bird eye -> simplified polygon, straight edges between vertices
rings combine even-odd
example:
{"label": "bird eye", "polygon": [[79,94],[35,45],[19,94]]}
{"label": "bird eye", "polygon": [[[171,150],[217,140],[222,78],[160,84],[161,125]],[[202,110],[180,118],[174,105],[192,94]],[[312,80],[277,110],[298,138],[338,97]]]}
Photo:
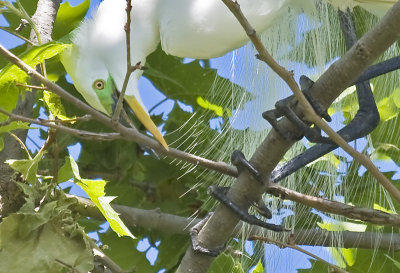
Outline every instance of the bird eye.
{"label": "bird eye", "polygon": [[93,88],[99,90],[103,90],[105,86],[105,84],[104,80],[96,80],[93,84]]}

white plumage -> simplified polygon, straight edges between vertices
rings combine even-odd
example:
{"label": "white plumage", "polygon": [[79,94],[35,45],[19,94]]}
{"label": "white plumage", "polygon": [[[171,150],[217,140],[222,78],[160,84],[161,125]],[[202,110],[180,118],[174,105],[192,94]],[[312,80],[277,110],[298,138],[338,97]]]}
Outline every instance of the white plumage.
{"label": "white plumage", "polygon": [[[144,64],[148,55],[155,50],[159,42],[165,52],[174,56],[205,59],[217,57],[243,45],[248,39],[244,31],[234,17],[221,0],[133,0],[131,31],[131,59],[132,63],[140,62]],[[74,46],[62,55],[62,61],[77,89],[91,106],[106,114],[111,115],[112,104],[111,95],[113,89],[121,90],[126,71],[126,47],[124,25],[126,21],[126,0],[104,0],[94,14],[92,19],[84,21],[76,33],[73,39]],[[276,17],[284,16],[288,7],[308,9],[312,8],[313,0],[240,0],[239,4],[252,25],[259,33],[270,26]],[[138,81],[143,71],[136,70],[131,76],[126,93],[125,99],[145,126],[166,149],[168,147],[163,138],[149,117],[140,97],[138,89]],[[379,0],[326,0],[340,10],[358,5],[380,16],[397,1],[393,0],[387,1]],[[139,103],[134,104],[133,99]]]}

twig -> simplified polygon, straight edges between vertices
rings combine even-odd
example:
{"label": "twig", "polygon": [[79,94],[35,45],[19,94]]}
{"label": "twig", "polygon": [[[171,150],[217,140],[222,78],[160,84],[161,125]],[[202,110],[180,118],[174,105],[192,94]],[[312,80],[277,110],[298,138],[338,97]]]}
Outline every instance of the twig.
{"label": "twig", "polygon": [[150,113],[154,110],[159,106],[168,100],[170,99],[167,97],[165,98],[164,99],[160,101],[151,108],[150,108],[148,112]]}
{"label": "twig", "polygon": [[349,205],[335,201],[303,194],[276,184],[272,184],[267,191],[267,192],[284,200],[285,199],[297,202],[309,207],[314,208],[322,212],[345,216],[350,219],[361,220],[368,223],[379,225],[385,225],[395,227],[400,227],[400,215],[387,213],[382,211],[369,208],[363,208]]}
{"label": "twig", "polygon": [[56,134],[55,130],[57,130],[54,128],[49,130],[47,138],[44,144],[39,151],[39,153],[43,152],[49,148],[50,146],[51,145],[52,145],[55,140]]}
{"label": "twig", "polygon": [[24,149],[27,154],[28,158],[31,160],[32,158],[29,151],[26,146],[21,139],[17,138],[19,137],[17,136],[13,133],[10,132],[9,134],[20,144],[22,149]]}
{"label": "twig", "polygon": [[120,120],[119,119],[121,112],[124,98],[128,83],[130,79],[131,74],[138,69],[145,69],[143,68],[145,67],[141,66],[141,62],[136,63],[136,65],[132,66],[131,63],[131,54],[130,50],[131,46],[130,36],[131,30],[130,32],[131,24],[131,15],[132,5],[131,0],[126,0],[127,4],[126,8],[127,20],[127,21],[124,28],[126,36],[127,64],[127,69],[125,77],[122,88],[122,90],[120,90],[120,94],[118,100],[112,119],[112,122],[116,123]]}
{"label": "twig", "polygon": [[243,27],[252,42],[259,53],[257,57],[271,67],[271,69],[279,75],[288,85],[301,105],[304,112],[305,119],[313,123],[321,129],[339,146],[353,157],[357,161],[364,166],[391,195],[395,199],[400,203],[400,190],[395,187],[379,170],[368,157],[360,153],[353,148],[322,119],[314,110],[298,86],[293,77],[293,72],[290,72],[276,62],[265,48],[256,32],[252,27],[241,11],[240,6],[238,3],[231,0],[222,0],[235,16]]}
{"label": "twig", "polygon": [[34,43],[20,34],[14,31],[13,31],[6,27],[0,26],[0,29],[5,31],[21,39],[27,43],[31,45],[34,45]]}
{"label": "twig", "polygon": [[92,116],[93,118],[111,128],[123,135],[125,140],[133,141],[148,147],[154,150],[159,154],[182,160],[195,165],[200,166],[232,176],[237,177],[237,169],[234,167],[223,162],[217,162],[210,160],[185,152],[172,148],[168,151],[160,144],[155,140],[141,133],[134,129],[126,127],[118,123],[117,124],[113,123],[111,119],[102,113],[99,112],[78,99],[58,85],[50,81],[39,73],[26,64],[20,59],[0,44],[0,54],[1,54],[24,71],[31,77],[39,81],[51,91],[68,101]]}
{"label": "twig", "polygon": [[37,120],[29,118],[12,113],[6,111],[0,108],[0,113],[1,113],[10,117],[10,120],[17,120],[25,122],[32,124],[36,124],[44,126],[58,130],[80,138],[84,139],[104,141],[109,141],[119,139],[123,139],[125,138],[118,133],[95,133],[87,131],[74,129],[61,125],[55,124],[48,120]]}
{"label": "twig", "polygon": [[18,1],[16,2],[18,6],[20,11],[20,15],[23,19],[27,20],[33,31],[35,32],[38,44],[38,45],[42,45],[42,40],[40,34],[40,33],[37,28],[35,23],[23,7],[21,3]]}
{"label": "twig", "polygon": [[[54,139],[52,147],[53,147],[52,151],[53,159],[53,170],[52,172],[53,176],[52,180],[53,184],[57,185],[58,180],[59,164],[60,149],[56,139]],[[51,133],[55,137],[57,133],[57,132],[55,129],[53,133],[52,131],[54,130],[49,130],[49,134]]]}
{"label": "twig", "polygon": [[344,273],[348,273],[348,272],[337,266],[333,264],[332,264],[316,255],[315,255],[308,251],[294,244],[281,242],[273,239],[271,238],[262,237],[258,236],[250,236],[247,240],[253,241],[257,240],[258,241],[264,241],[262,242],[272,243],[280,247],[286,248],[285,247],[293,249],[303,253],[323,263],[324,263],[330,267],[335,269],[337,272]]}
{"label": "twig", "polygon": [[43,90],[47,90],[47,87],[43,86],[28,85],[20,83],[16,82],[18,83],[15,83],[16,86],[23,87],[30,89]]}
{"label": "twig", "polygon": [[73,273],[82,273],[79,270],[68,264],[64,262],[59,259],[55,259],[56,263],[57,262],[63,266],[71,270],[72,270]]}
{"label": "twig", "polygon": [[81,117],[78,117],[70,119],[66,119],[60,120],[61,119],[51,120],[47,120],[39,118],[38,119],[40,122],[45,123],[53,123],[60,124],[67,123],[72,123],[80,121],[90,121],[92,119],[91,116],[92,115],[85,115]]}
{"label": "twig", "polygon": [[127,272],[123,270],[109,257],[95,244],[93,240],[90,239],[89,243],[93,250],[93,254],[101,259],[102,262],[104,266],[105,266],[113,273],[122,273]]}
{"label": "twig", "polygon": [[129,125],[133,130],[137,131],[137,133],[139,133],[134,124],[124,109],[122,108],[121,112],[122,116],[122,117]]}

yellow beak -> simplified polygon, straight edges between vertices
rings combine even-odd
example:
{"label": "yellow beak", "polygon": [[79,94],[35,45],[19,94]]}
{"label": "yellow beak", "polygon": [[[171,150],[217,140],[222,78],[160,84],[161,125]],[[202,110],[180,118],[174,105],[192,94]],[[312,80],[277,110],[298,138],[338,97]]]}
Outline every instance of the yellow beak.
{"label": "yellow beak", "polygon": [[134,112],[136,116],[139,120],[145,127],[155,138],[168,152],[169,148],[165,140],[156,126],[150,117],[146,110],[143,109],[143,108],[134,96],[126,96],[125,94],[125,99],[126,101],[130,107]]}

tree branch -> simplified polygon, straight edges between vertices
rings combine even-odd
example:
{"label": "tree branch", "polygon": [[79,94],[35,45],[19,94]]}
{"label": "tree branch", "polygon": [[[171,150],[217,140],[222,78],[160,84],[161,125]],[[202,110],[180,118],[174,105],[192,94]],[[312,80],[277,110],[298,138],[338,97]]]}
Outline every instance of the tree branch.
{"label": "tree branch", "polygon": [[50,81],[30,67],[0,44],[0,54],[1,54],[24,71],[31,77],[39,81],[51,91],[68,101],[92,116],[96,120],[113,129],[122,135],[125,140],[133,141],[155,150],[158,154],[182,160],[193,164],[197,166],[201,166],[208,169],[217,171],[221,173],[236,177],[237,175],[237,169],[234,167],[223,162],[217,162],[210,160],[185,152],[171,148],[168,152],[155,140],[145,135],[140,133],[135,128],[128,128],[119,123],[113,123],[110,118],[99,112],[77,98],[73,96],[68,92],[53,82]]}
{"label": "tree branch", "polygon": [[400,190],[393,185],[386,176],[383,175],[367,156],[359,152],[352,147],[337,133],[316,113],[311,105],[304,95],[295,81],[293,76],[293,72],[287,70],[276,62],[265,48],[256,32],[252,27],[241,11],[239,4],[230,0],[222,0],[232,12],[243,27],[252,42],[259,53],[258,58],[263,61],[275,72],[283,79],[290,88],[299,102],[303,110],[304,118],[316,125],[321,129],[339,146],[353,157],[357,161],[365,167],[377,180],[391,195],[395,199],[400,203]]}
{"label": "tree branch", "polygon": [[290,200],[318,210],[322,212],[345,216],[345,217],[350,219],[361,220],[367,223],[381,225],[396,227],[400,227],[400,215],[387,213],[376,209],[356,207],[335,201],[307,195],[288,189],[277,184],[272,184],[269,188],[267,192],[282,199]]}
{"label": "tree branch", "polygon": [[[6,144],[0,154],[0,218],[18,210],[24,201],[23,195],[20,194],[20,189],[15,184],[10,182],[11,176],[14,172],[4,161],[11,158],[18,159],[22,157],[20,145],[10,136],[5,136],[4,141]],[[36,9],[33,20],[39,35],[42,35],[42,41],[47,42],[47,38],[52,32],[53,27],[52,24],[54,22],[59,6],[60,0],[39,0]],[[16,108],[13,112],[20,115],[31,117],[32,115],[32,109],[35,102],[35,92],[27,92],[24,101],[20,97]],[[27,134],[27,130],[20,130],[15,133],[20,141],[25,142]],[[45,14],[42,13],[46,10]]]}
{"label": "tree branch", "polygon": [[[396,250],[400,249],[400,235],[390,233],[358,232],[344,231],[339,233],[343,236],[343,241],[341,245],[333,245],[333,238],[338,237],[337,232],[316,229],[311,230],[294,230],[290,235],[296,245],[322,246],[333,247],[358,248],[373,249],[377,248],[385,250]],[[189,235],[190,228],[197,224],[202,219],[182,217],[161,212],[159,209],[147,210],[112,204],[112,207],[119,213],[125,224],[129,227],[139,227],[157,230],[170,234]],[[90,217],[99,220],[105,220],[103,216],[94,203],[89,199],[68,194],[66,195],[70,198],[74,198],[78,201],[74,209],[82,215]],[[259,234],[264,230],[260,227],[252,226],[251,228],[250,235],[254,235]],[[232,234],[240,234],[243,226],[241,221],[234,229]],[[286,233],[281,233],[280,241],[285,241]]]}
{"label": "tree branch", "polygon": [[110,141],[120,139],[124,138],[118,133],[96,133],[88,131],[75,129],[67,127],[68,126],[60,125],[56,124],[51,121],[47,120],[38,120],[29,118],[19,115],[8,112],[0,108],[0,113],[9,116],[10,120],[12,121],[16,120],[26,122],[32,124],[36,124],[44,126],[58,130],[82,139],[92,140],[105,141]]}
{"label": "tree branch", "polygon": [[[333,64],[319,79],[313,86],[311,90],[312,96],[318,101],[322,101],[324,106],[330,105],[335,98],[348,86],[381,54],[392,44],[400,38],[400,2],[397,2],[380,23],[360,39],[358,43],[338,61]],[[200,232],[198,239],[203,246],[212,249],[224,244],[228,239],[239,220],[235,214],[223,205],[219,205],[213,215],[208,221]],[[257,149],[250,161],[261,173],[263,177],[268,177],[289,148],[294,143],[285,141],[272,129],[266,138]],[[256,200],[266,189],[260,185],[245,172],[242,172],[228,193],[228,197],[236,204],[244,209],[248,208],[249,204]],[[178,272],[190,272],[195,273],[206,272],[214,258],[199,254],[195,254],[189,247],[177,271]],[[281,119],[278,124],[291,131],[295,129],[291,123],[286,119]],[[296,113],[300,113],[299,108]]]}
{"label": "tree branch", "polygon": [[120,91],[119,97],[117,103],[112,119],[113,122],[116,123],[118,122],[121,112],[124,98],[125,94],[131,74],[138,69],[145,69],[139,62],[135,64],[137,65],[132,66],[131,53],[131,17],[132,5],[131,0],[126,0],[126,10],[127,20],[124,28],[125,32],[126,39],[127,67],[126,73],[123,84],[122,88]]}

